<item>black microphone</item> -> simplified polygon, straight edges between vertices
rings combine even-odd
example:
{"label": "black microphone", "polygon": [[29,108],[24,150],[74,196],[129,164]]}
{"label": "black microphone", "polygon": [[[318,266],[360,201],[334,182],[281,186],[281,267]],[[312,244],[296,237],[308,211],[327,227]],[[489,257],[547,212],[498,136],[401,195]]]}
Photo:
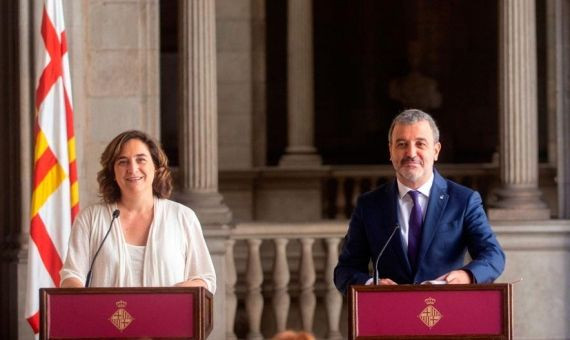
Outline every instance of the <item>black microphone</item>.
{"label": "black microphone", "polygon": [[115,209],[112,214],[112,219],[109,226],[108,230],[105,235],[93,258],[87,275],[85,284],[85,288],[89,287],[90,281],[91,281],[93,265],[104,243],[110,232],[114,222],[116,218],[118,218],[121,212],[117,209]]}
{"label": "black microphone", "polygon": [[379,254],[375,262],[374,271],[374,276],[373,281],[374,285],[378,285],[379,274],[378,267],[379,261],[388,245],[395,234],[396,232],[400,227],[398,224],[396,224],[393,231],[384,245]]}

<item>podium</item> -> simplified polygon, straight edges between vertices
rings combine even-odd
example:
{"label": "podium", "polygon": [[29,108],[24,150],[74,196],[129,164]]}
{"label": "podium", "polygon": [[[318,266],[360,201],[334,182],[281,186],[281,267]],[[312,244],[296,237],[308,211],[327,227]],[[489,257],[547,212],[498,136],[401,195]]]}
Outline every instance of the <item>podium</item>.
{"label": "podium", "polygon": [[512,339],[512,297],[511,284],[470,284],[468,285],[408,285],[386,286],[352,286],[348,297],[349,317],[349,339],[502,339]]}
{"label": "podium", "polygon": [[203,287],[138,288],[40,288],[40,339],[103,339],[107,338],[120,339],[126,338],[163,339],[206,339],[212,329],[213,305],[213,295]]}

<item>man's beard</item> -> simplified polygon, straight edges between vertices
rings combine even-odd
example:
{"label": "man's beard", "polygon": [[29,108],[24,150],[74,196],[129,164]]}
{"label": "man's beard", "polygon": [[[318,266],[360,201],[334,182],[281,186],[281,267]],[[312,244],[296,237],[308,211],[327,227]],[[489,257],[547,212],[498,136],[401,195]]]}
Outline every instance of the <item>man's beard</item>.
{"label": "man's beard", "polygon": [[403,177],[409,181],[414,182],[415,182],[423,176],[423,169],[420,168],[412,170],[405,168],[400,168],[400,171],[397,172]]}
{"label": "man's beard", "polygon": [[[424,172],[423,165],[421,160],[412,158],[410,157],[406,157],[400,162],[400,166],[398,170],[398,173],[407,180],[411,182],[415,182],[423,176]],[[410,162],[417,166],[413,168],[408,168],[407,166]]]}

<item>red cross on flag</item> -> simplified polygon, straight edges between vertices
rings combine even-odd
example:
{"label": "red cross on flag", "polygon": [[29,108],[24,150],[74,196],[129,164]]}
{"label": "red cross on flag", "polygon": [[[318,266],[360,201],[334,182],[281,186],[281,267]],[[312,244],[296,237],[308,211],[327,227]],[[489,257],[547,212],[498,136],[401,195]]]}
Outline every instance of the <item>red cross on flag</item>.
{"label": "red cross on flag", "polygon": [[61,0],[45,0],[41,24],[42,52],[39,62],[41,71],[36,90],[35,101],[36,114],[34,130],[35,134],[34,169],[29,248],[28,258],[27,297],[25,316],[36,334],[39,330],[39,288],[59,287],[60,281],[60,271],[62,267],[72,223],[79,209],[79,193],[76,168],[75,139],[73,128],[73,114],[70,75],[68,61],[67,44]]}

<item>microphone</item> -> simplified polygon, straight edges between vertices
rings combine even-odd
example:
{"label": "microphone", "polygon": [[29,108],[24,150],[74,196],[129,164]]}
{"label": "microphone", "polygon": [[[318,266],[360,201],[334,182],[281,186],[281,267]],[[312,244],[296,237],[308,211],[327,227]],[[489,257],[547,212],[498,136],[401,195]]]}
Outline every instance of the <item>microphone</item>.
{"label": "microphone", "polygon": [[379,261],[388,245],[392,239],[396,232],[401,227],[397,224],[396,224],[391,234],[381,250],[377,258],[376,259],[374,269],[374,276],[373,281],[374,285],[378,284],[379,277],[379,273],[378,268]]}
{"label": "microphone", "polygon": [[110,223],[109,227],[104,237],[95,254],[90,265],[90,267],[87,275],[85,284],[85,288],[89,287],[90,281],[91,281],[93,265],[104,243],[110,232],[114,222],[116,218],[118,218],[120,214],[120,210],[116,209],[115,209],[112,214],[112,219]]}

